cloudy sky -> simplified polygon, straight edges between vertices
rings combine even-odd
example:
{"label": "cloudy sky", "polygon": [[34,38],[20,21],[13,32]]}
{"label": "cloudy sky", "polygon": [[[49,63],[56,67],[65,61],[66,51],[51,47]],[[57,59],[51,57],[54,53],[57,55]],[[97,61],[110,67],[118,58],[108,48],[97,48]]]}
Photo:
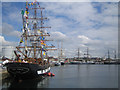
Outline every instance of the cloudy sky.
{"label": "cloudy sky", "polygon": [[[40,7],[45,7],[45,11],[43,14],[50,19],[49,20],[45,22],[45,25],[53,27],[51,29],[47,29],[47,32],[49,32],[51,36],[50,38],[54,39],[54,41],[52,44],[56,46],[57,49],[58,47],[58,42],[59,44],[59,49],[61,46],[61,40],[63,43],[63,54],[67,57],[73,57],[77,56],[77,49],[80,48],[80,53],[82,58],[86,52],[88,46],[90,55],[94,57],[98,56],[99,57],[105,57],[107,54],[108,49],[110,52],[111,57],[114,57],[114,51],[119,49],[117,48],[118,40],[118,3],[116,2],[40,2]],[[2,35],[0,35],[0,42],[2,42],[2,46],[6,47],[11,46],[17,46],[20,40],[20,37],[22,25],[21,13],[20,12],[22,8],[25,8],[25,2],[2,2],[2,7],[0,4],[2,11],[2,23],[0,27],[1,29],[2,27]],[[50,50],[49,55],[57,56],[59,52],[55,51],[51,51]]]}

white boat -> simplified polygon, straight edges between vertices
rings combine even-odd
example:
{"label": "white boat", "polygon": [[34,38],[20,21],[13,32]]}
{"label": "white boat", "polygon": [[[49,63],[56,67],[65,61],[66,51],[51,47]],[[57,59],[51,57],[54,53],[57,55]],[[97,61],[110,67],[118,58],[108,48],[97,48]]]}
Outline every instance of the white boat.
{"label": "white boat", "polygon": [[62,64],[58,61],[56,61],[55,64],[55,66],[60,66]]}

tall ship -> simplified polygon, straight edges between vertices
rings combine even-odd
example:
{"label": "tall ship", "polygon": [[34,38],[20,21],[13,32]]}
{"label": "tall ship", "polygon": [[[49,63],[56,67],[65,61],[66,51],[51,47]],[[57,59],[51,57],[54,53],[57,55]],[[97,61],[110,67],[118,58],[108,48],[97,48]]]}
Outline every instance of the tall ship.
{"label": "tall ship", "polygon": [[[61,41],[61,45],[60,54],[59,56],[59,50],[58,53],[58,60],[62,66],[63,65],[66,63],[64,63],[65,61],[65,55],[63,55],[63,48],[62,50],[63,45],[63,41]],[[59,43],[58,45],[58,51],[59,49]]]}
{"label": "tall ship", "polygon": [[9,74],[15,77],[22,78],[29,78],[33,77],[42,76],[50,72],[50,68],[49,59],[48,53],[47,55],[48,50],[56,50],[54,45],[48,46],[48,41],[54,41],[49,39],[50,34],[48,33],[47,32],[46,28],[52,28],[50,27],[46,27],[44,24],[45,20],[49,19],[48,18],[43,16],[43,10],[46,8],[42,8],[39,4],[39,2],[35,1],[32,3],[26,2],[25,9],[24,11],[22,8],[21,12],[23,25],[21,38],[18,46],[16,46],[16,50],[14,50],[15,58],[16,59],[8,59],[8,60],[4,62],[4,66],[6,67]]}

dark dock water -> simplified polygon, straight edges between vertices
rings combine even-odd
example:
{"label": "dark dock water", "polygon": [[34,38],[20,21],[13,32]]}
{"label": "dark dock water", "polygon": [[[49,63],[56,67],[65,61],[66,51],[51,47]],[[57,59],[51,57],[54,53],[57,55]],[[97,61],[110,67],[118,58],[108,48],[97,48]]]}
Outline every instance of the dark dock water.
{"label": "dark dock water", "polygon": [[118,65],[66,65],[62,66],[57,66],[51,67],[51,72],[55,74],[55,76],[53,77],[46,77],[42,80],[37,80],[39,79],[33,80],[26,80],[17,82],[15,81],[4,80],[4,82],[2,84],[2,88],[34,88],[118,88]]}

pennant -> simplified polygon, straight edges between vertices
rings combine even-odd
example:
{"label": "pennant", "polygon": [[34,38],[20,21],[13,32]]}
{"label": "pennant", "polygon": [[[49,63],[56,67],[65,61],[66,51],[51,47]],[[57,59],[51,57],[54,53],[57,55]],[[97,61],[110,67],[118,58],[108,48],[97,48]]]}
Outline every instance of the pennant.
{"label": "pennant", "polygon": [[30,4],[33,5],[33,3]]}
{"label": "pennant", "polygon": [[21,39],[20,42],[21,44],[23,41],[23,39]]}
{"label": "pennant", "polygon": [[44,47],[43,45],[43,49],[46,49],[45,45]]}
{"label": "pennant", "polygon": [[24,31],[26,30],[22,29],[23,33],[24,33]]}
{"label": "pennant", "polygon": [[27,17],[27,15],[28,14],[24,13],[24,17]]}
{"label": "pennant", "polygon": [[28,19],[28,16],[25,18]]}
{"label": "pennant", "polygon": [[40,37],[41,41],[42,40],[46,39],[44,37]]}
{"label": "pennant", "polygon": [[46,38],[42,37],[42,41],[43,40]]}
{"label": "pennant", "polygon": [[30,32],[30,29],[28,27],[28,32]]}
{"label": "pennant", "polygon": [[28,7],[25,8],[28,9]]}
{"label": "pennant", "polygon": [[41,44],[44,45],[43,41]]}
{"label": "pennant", "polygon": [[27,11],[24,12],[27,14],[29,14],[29,12]]}
{"label": "pennant", "polygon": [[42,47],[42,51],[45,51],[46,52],[43,48]]}
{"label": "pennant", "polygon": [[45,42],[44,45],[46,46]]}
{"label": "pennant", "polygon": [[40,42],[43,43],[43,41]]}
{"label": "pennant", "polygon": [[26,7],[26,11],[28,11],[28,7]]}
{"label": "pennant", "polygon": [[27,46],[25,46],[25,50],[27,51]]}
{"label": "pennant", "polygon": [[43,41],[41,44],[42,45],[46,45]]}
{"label": "pennant", "polygon": [[42,54],[45,55],[45,52]]}
{"label": "pennant", "polygon": [[27,4],[30,6],[31,6],[31,4]]}
{"label": "pennant", "polygon": [[24,11],[22,10],[21,9],[21,14],[24,15]]}
{"label": "pennant", "polygon": [[28,11],[27,7],[26,10],[27,11]]}
{"label": "pennant", "polygon": [[39,29],[38,32],[38,33],[42,33]]}
{"label": "pennant", "polygon": [[28,26],[26,22],[26,24],[26,29]]}
{"label": "pennant", "polygon": [[23,27],[24,28],[25,28],[24,24]]}

